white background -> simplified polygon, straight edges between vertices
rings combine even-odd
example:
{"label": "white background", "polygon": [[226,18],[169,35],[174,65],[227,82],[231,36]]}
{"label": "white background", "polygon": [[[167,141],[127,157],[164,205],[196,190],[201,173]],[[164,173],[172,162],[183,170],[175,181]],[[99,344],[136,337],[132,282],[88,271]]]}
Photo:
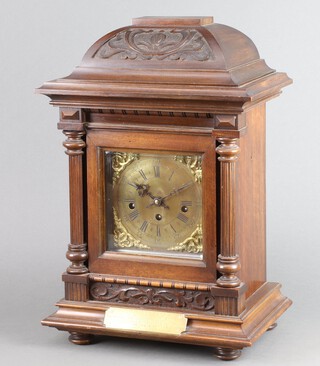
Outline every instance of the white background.
{"label": "white background", "polygon": [[283,293],[293,299],[294,304],[279,321],[279,326],[272,332],[268,332],[250,349],[245,349],[241,358],[233,362],[240,365],[298,365],[311,366],[320,364],[319,265],[320,189],[319,136],[319,89],[320,29],[318,1],[262,0],[155,1],[139,0],[134,1],[72,0],[2,0],[0,11],[0,114],[1,132],[0,155],[1,162],[0,199],[1,250],[0,271],[0,362],[4,365],[77,365],[102,364],[115,365],[210,365],[222,362],[212,357],[210,348],[112,338],[107,338],[98,344],[84,347],[75,346],[67,342],[67,334],[40,325],[40,320],[54,311],[53,303],[63,296],[63,285],[59,277],[68,264],[64,256],[69,239],[68,196],[68,161],[61,146],[64,136],[56,129],[58,110],[49,106],[47,97],[34,95],[34,89],[45,81],[68,75],[79,62],[86,50],[101,36],[114,29],[131,23],[131,18],[148,15],[213,15],[216,21],[239,29],[252,39],[269,66],[288,73],[294,80],[294,84],[286,88],[280,97],[268,103],[267,122],[267,152],[268,280],[283,283]]}

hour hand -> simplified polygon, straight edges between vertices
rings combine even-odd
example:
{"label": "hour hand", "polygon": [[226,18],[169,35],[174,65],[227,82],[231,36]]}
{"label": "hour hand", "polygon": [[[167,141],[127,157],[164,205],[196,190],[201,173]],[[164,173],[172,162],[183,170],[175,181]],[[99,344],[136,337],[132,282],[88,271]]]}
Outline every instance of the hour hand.
{"label": "hour hand", "polygon": [[138,195],[141,197],[144,197],[146,195],[150,196],[152,194],[149,191],[149,185],[143,184],[135,184],[136,190],[138,191]]}
{"label": "hour hand", "polygon": [[155,199],[155,198],[150,191],[149,192],[150,186],[147,184],[142,184],[132,183],[128,183],[132,186],[137,190],[139,196],[142,197],[146,196],[146,195],[153,199]]}

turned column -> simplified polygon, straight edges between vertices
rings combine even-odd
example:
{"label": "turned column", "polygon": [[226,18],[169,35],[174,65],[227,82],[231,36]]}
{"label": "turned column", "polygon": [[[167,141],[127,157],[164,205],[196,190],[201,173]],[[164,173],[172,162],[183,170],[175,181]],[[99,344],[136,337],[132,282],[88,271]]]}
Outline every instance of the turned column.
{"label": "turned column", "polygon": [[[63,143],[66,149],[65,153],[69,156],[69,173],[70,217],[70,242],[66,256],[71,263],[67,269],[67,273],[62,275],[65,283],[65,299],[73,301],[87,301],[89,294],[89,279],[87,275],[88,269],[85,264],[88,258],[87,246],[84,242],[84,211],[83,202],[84,198],[83,191],[83,159],[84,149],[86,145],[82,138],[86,133],[83,131],[70,131],[64,130],[63,132],[67,138]],[[69,341],[78,345],[84,345],[92,343],[94,336],[90,334],[75,332],[70,332]]]}
{"label": "turned column", "polygon": [[72,274],[80,274],[87,273],[88,269],[85,264],[86,260],[88,259],[87,246],[84,242],[84,226],[83,203],[83,150],[86,145],[82,138],[85,133],[84,131],[70,131],[64,130],[63,132],[67,138],[63,143],[63,144],[66,149],[65,153],[69,156],[69,178],[70,200],[70,242],[66,256],[71,263],[67,269],[67,273]]}
{"label": "turned column", "polygon": [[[215,312],[217,315],[234,316],[238,316],[245,308],[245,293],[248,287],[237,277],[237,273],[240,269],[239,250],[237,243],[236,226],[237,179],[236,174],[236,164],[240,150],[238,143],[238,138],[220,137],[220,136],[215,139],[220,143],[216,149],[220,166],[219,188],[220,192],[220,250],[216,267],[221,274],[216,283],[211,289],[211,293],[215,298]],[[234,350],[222,349],[217,350],[219,358],[228,359],[238,357],[239,352],[234,353]]]}
{"label": "turned column", "polygon": [[222,275],[217,281],[217,286],[225,288],[231,288],[238,287],[242,281],[236,275],[240,268],[240,264],[237,245],[236,232],[236,224],[235,220],[236,214],[236,187],[237,183],[236,178],[236,163],[240,149],[238,145],[238,138],[217,138],[217,140],[220,144],[216,149],[216,151],[219,155],[218,159],[220,162],[220,253],[218,257],[217,269]]}

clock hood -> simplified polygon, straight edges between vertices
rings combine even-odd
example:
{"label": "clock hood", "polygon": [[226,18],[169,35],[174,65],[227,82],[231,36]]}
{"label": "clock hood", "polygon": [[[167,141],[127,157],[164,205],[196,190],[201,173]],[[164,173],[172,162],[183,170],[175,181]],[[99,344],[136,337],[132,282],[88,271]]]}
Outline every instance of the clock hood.
{"label": "clock hood", "polygon": [[62,105],[72,105],[92,107],[109,107],[113,105],[125,108],[128,101],[139,100],[137,109],[142,108],[141,100],[147,100],[150,106],[153,99],[170,101],[170,109],[186,110],[182,106],[184,100],[188,100],[188,108],[197,111],[207,110],[205,105],[213,102],[234,103],[240,110],[252,102],[269,99],[279,93],[281,88],[292,82],[285,73],[279,73],[267,66],[265,62],[260,56],[253,42],[241,32],[228,26],[214,23],[212,17],[187,17],[175,18],[143,17],[134,19],[132,25],[112,31],[93,44],[85,54],[81,63],[69,76],[46,83],[36,91],[51,97],[53,104]]}

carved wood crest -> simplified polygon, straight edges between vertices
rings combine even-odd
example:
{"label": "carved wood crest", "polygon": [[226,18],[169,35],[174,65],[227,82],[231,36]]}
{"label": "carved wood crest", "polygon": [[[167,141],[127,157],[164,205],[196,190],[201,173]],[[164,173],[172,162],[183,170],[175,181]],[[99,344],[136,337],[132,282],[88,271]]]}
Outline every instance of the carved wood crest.
{"label": "carved wood crest", "polygon": [[140,60],[181,61],[206,61],[213,60],[214,56],[210,47],[206,40],[200,32],[195,29],[146,28],[142,29],[138,28],[131,28],[120,32],[103,44],[93,57],[96,58],[126,60]]}

